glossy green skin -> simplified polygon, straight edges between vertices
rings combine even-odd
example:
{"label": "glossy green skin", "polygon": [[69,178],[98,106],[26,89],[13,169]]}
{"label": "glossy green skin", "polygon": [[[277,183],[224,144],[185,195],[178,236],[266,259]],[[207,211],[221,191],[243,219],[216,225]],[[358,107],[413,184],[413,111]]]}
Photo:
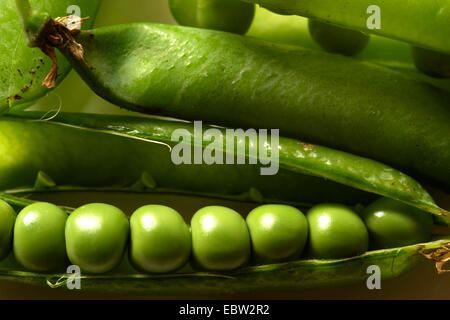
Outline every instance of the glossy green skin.
{"label": "glossy green skin", "polygon": [[231,32],[240,34],[244,34],[249,28],[253,20],[255,12],[255,5],[243,2],[239,0],[169,0],[169,6],[172,14],[178,23],[182,25]]}
{"label": "glossy green skin", "polygon": [[33,271],[40,272],[61,271],[65,271],[64,267],[68,265],[64,236],[67,217],[67,213],[55,205],[50,203],[42,202],[37,202],[26,207],[20,211],[17,217],[14,228],[13,249],[15,259],[27,269]]}
{"label": "glossy green skin", "polygon": [[[34,101],[48,93],[50,90],[41,85],[42,80],[43,81],[50,69],[51,61],[40,49],[28,47],[26,39],[16,6],[15,1],[11,0],[0,1],[0,32],[1,36],[0,59],[0,113],[16,106],[20,108],[30,102]],[[66,10],[72,5],[80,7],[82,17],[90,17],[83,25],[84,29],[92,27],[100,4],[100,0],[30,0],[32,8],[38,12],[46,12],[52,17],[60,17],[69,15]],[[58,52],[58,84],[67,75],[71,68],[67,62]]]}
{"label": "glossy green skin", "polygon": [[[381,36],[371,35],[368,45],[363,51],[353,58],[378,64],[388,68],[402,72],[404,75],[422,82],[426,82],[432,85],[450,92],[450,79],[435,78],[429,77],[418,71],[414,65],[411,53],[411,46],[407,43]],[[293,16],[279,15],[261,7],[257,7],[254,20],[249,30],[246,35],[255,37],[275,42],[299,46],[316,50],[321,50],[318,44],[311,38],[308,28],[308,23],[309,19],[299,16]]]}
{"label": "glossy green skin", "polygon": [[[277,13],[299,15],[325,22],[331,23],[352,29],[380,35],[430,48],[440,52],[450,53],[450,43],[448,39],[448,30],[450,30],[450,13],[447,0],[409,0],[405,6],[405,0],[393,0],[389,1],[381,0],[323,0],[319,2],[315,0],[242,0],[246,2],[258,4]],[[375,5],[380,8],[381,24],[380,29],[367,29],[367,20],[373,13],[367,13],[368,8]],[[422,23],[418,24],[419,19]]]}
{"label": "glossy green skin", "polygon": [[368,250],[369,242],[369,236],[365,225],[361,218],[352,210],[348,207],[338,204],[320,204],[310,209],[306,215],[309,224],[310,230],[309,242],[308,247],[309,253],[313,258],[326,259],[337,259],[361,255]]}
{"label": "glossy green skin", "polygon": [[[124,137],[127,148],[131,146],[131,141],[140,142],[147,154],[142,154],[134,149],[122,149],[122,144],[102,141],[103,149],[99,148],[98,140],[91,137],[92,147],[83,141],[82,154],[88,150],[91,156],[94,151],[99,153],[99,167],[92,167],[91,158],[86,159],[79,154],[80,150],[74,146],[81,142],[74,139],[69,151],[64,149],[70,136],[65,137],[53,154],[68,156],[73,151],[73,158],[82,158],[73,169],[71,157],[66,171],[49,166],[45,156],[38,164],[42,172],[36,172],[31,176],[34,186],[48,185],[44,190],[66,189],[73,190],[76,186],[99,187],[103,175],[113,182],[106,185],[111,190],[124,190],[146,192],[179,192],[257,202],[292,202],[298,204],[303,201],[303,205],[327,201],[332,198],[344,204],[366,203],[367,199],[347,186],[396,199],[429,212],[435,214],[439,223],[448,224],[450,220],[445,218],[446,211],[436,205],[430,195],[418,182],[402,173],[375,161],[316,145],[307,144],[296,140],[280,137],[278,146],[280,171],[276,175],[262,176],[257,165],[174,165],[170,157],[169,147],[174,145],[171,136],[176,129],[184,129],[192,138],[185,143],[192,145],[198,143],[203,147],[209,146],[208,126],[203,127],[205,137],[203,143],[193,139],[194,129],[192,123],[185,122],[117,116],[66,114],[61,113],[51,121],[53,128],[69,126],[71,130],[78,128],[76,132],[89,131],[93,136],[113,138]],[[6,158],[5,163],[9,168],[4,179],[5,183],[17,182],[24,172],[18,173],[12,167]],[[256,152],[257,143],[249,147],[242,138],[234,149],[235,154],[242,152],[249,154]],[[25,112],[12,116],[11,119],[41,119],[42,113]],[[135,158],[128,158],[126,163],[113,161],[113,148],[116,152],[118,159],[123,160],[122,154],[140,154]],[[48,136],[44,135],[39,147],[32,150],[36,156],[48,140]],[[14,149],[14,141],[6,139],[9,152]],[[46,120],[36,126],[40,127],[51,122]],[[81,173],[75,176],[68,176],[66,172]],[[34,142],[38,135],[33,131],[33,139],[28,139]],[[271,152],[270,146],[264,146],[266,152]],[[331,186],[323,178],[334,181]],[[224,129],[215,129],[225,136]],[[90,170],[94,170],[96,174],[86,175]],[[119,175],[112,173],[118,171]],[[36,168],[35,164],[30,168]],[[369,194],[369,198],[375,198]]]}
{"label": "glossy green skin", "polygon": [[309,19],[308,24],[309,31],[312,37],[325,51],[342,54],[348,56],[352,56],[361,52],[367,45],[370,39],[369,36],[361,32],[343,28],[311,19]]}
{"label": "glossy green skin", "polygon": [[[372,265],[380,266],[382,280],[399,276],[412,269],[423,258],[420,252],[435,250],[449,245],[450,236],[441,236],[431,242],[398,248],[372,251],[359,256],[345,259],[331,260],[304,259],[290,262],[246,267],[224,273],[216,272],[193,272],[188,268],[184,268],[177,273],[163,274],[142,274],[138,275],[124,263],[124,268],[117,269],[117,273],[101,275],[101,281],[97,276],[83,275],[83,290],[87,290],[107,292],[144,294],[148,296],[174,295],[203,296],[210,294],[218,295],[261,292],[286,291],[336,287],[353,284],[365,285],[368,277],[367,268]],[[65,289],[69,278],[67,274],[48,274],[25,272],[10,258],[0,262],[0,279],[24,283],[31,285]],[[15,207],[22,208],[34,202],[28,199],[0,193],[0,197]]]}
{"label": "glossy green skin", "polygon": [[362,211],[361,215],[367,227],[370,237],[370,249],[380,249],[401,247],[430,241],[432,233],[433,223],[433,219],[431,215],[427,213],[393,200],[386,198],[380,198],[371,204]]}
{"label": "glossy green skin", "polygon": [[14,210],[6,201],[0,200],[0,260],[3,260],[10,252],[12,248],[13,233],[15,220],[16,220],[16,214]]}
{"label": "glossy green skin", "polygon": [[308,237],[308,224],[307,220],[301,211],[294,207],[285,205],[270,204],[257,207],[250,212],[246,219],[247,225],[250,233],[252,245],[252,254],[256,261],[262,263],[278,262],[290,260],[298,259],[303,251]]}
{"label": "glossy green skin", "polygon": [[139,270],[144,272],[159,273],[173,272],[183,266],[188,261],[191,251],[191,237],[189,228],[180,214],[176,211],[168,207],[160,205],[146,205],[136,210],[132,215],[130,219],[130,248],[129,252],[130,262]]}
{"label": "glossy green skin", "polygon": [[[72,125],[79,124],[79,127],[69,127],[46,121],[41,123],[9,118],[0,119],[0,190],[22,189],[35,191],[35,181],[39,171],[45,172],[56,184],[56,188],[71,189],[101,189],[147,192],[172,192],[202,195],[224,198],[228,197],[253,201],[248,193],[251,187],[260,192],[264,201],[306,203],[319,203],[327,195],[328,201],[339,201],[350,205],[359,202],[367,204],[375,199],[374,195],[331,181],[281,168],[276,176],[261,176],[257,165],[174,165],[167,147],[163,145],[106,133],[83,130],[83,127],[124,129],[115,133],[138,132],[147,133],[151,140],[169,141],[173,130],[184,126],[191,131],[193,127],[185,123],[118,116],[108,116],[69,114],[60,114],[60,119]],[[138,186],[144,172],[154,179],[156,186],[152,187]],[[25,113],[30,121],[32,113]],[[39,119],[43,114],[33,114]]]}
{"label": "glossy green skin", "polygon": [[65,233],[67,254],[72,264],[77,265],[81,268],[82,272],[97,274],[105,273],[110,271],[120,263],[125,251],[129,234],[129,221],[125,214],[119,209],[111,205],[99,203],[91,203],[83,206],[72,212],[67,221]]}
{"label": "glossy green skin", "polygon": [[202,268],[209,270],[223,271],[236,269],[242,266],[248,262],[250,257],[251,251],[250,235],[245,221],[241,215],[235,211],[226,207],[214,206],[208,206],[197,211],[192,218],[191,222],[192,244],[192,250],[194,261]]}
{"label": "glossy green skin", "polygon": [[426,49],[421,48],[417,47],[412,47],[412,53],[415,65],[420,70],[426,74],[433,77],[442,78],[450,78],[450,54],[445,54]]}
{"label": "glossy green skin", "polygon": [[[391,70],[336,55],[266,42],[257,39],[208,30],[157,24],[133,24],[108,27],[81,33],[76,39],[85,47],[85,57],[90,68],[77,61],[66,52],[65,54],[85,81],[102,97],[120,106],[144,112],[159,113],[189,120],[201,119],[210,123],[238,128],[280,128],[280,136],[288,136],[331,147],[381,161],[414,175],[450,185],[450,138],[450,110],[449,106],[450,94]],[[121,70],[118,74],[111,75],[111,70]]]}

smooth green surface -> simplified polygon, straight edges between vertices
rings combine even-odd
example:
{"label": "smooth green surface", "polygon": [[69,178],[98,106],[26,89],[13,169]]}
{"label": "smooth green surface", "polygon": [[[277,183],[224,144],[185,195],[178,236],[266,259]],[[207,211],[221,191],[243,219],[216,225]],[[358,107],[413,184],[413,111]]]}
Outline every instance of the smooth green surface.
{"label": "smooth green surface", "polygon": [[85,190],[110,190],[136,192],[160,192],[199,195],[256,202],[292,202],[298,204],[309,205],[323,201],[325,193],[327,201],[337,201],[352,205],[356,203],[369,203],[375,199],[374,195],[325,179],[281,168],[276,176],[261,176],[258,165],[205,165],[173,164],[169,148],[165,145],[157,142],[168,143],[173,131],[181,126],[191,130],[193,125],[175,121],[148,120],[144,118],[72,114],[60,114],[57,118],[68,120],[67,124],[48,121],[33,121],[41,118],[43,113],[22,113],[27,120],[23,119],[4,118],[0,120],[0,190],[18,191],[26,192],[35,191],[36,180],[42,171],[55,182],[55,186],[40,191]]}
{"label": "smooth green surface", "polygon": [[[344,185],[399,200],[434,214],[440,224],[448,224],[449,213],[435,204],[433,199],[419,183],[410,177],[381,163],[336,150],[291,139],[280,137],[278,145],[280,171],[276,175],[262,176],[258,166],[249,164],[257,178],[248,179],[248,167],[242,164],[230,165],[199,165],[193,166],[189,164],[175,165],[168,158],[170,149],[174,144],[171,137],[175,130],[182,129],[189,137],[182,142],[187,145],[205,148],[210,145],[210,137],[206,126],[202,127],[204,138],[201,142],[194,140],[195,133],[193,124],[185,121],[170,121],[159,119],[124,117],[97,115],[84,116],[77,114],[60,114],[51,121],[42,121],[58,126],[68,126],[93,132],[126,137],[132,140],[143,140],[147,143],[146,151],[154,144],[165,153],[166,159],[158,158],[159,162],[149,170],[138,171],[138,176],[127,189],[131,191],[152,191],[173,189],[185,192],[199,193],[203,191],[203,195],[224,196],[255,202],[282,202],[292,195],[295,203],[300,198],[314,200],[307,203],[320,203],[339,194],[338,203],[349,203],[344,199],[356,199],[352,189],[343,190]],[[240,138],[233,148],[226,151],[254,159],[257,150],[261,154],[257,144],[247,145],[246,140]],[[327,190],[323,180],[315,181],[311,178],[301,181],[303,175],[327,179],[342,185]],[[41,119],[42,113],[27,113],[15,114],[11,119]],[[213,171],[209,174],[202,174],[201,183],[195,173],[202,172],[206,168]],[[267,155],[271,153],[271,146],[268,142],[262,148]],[[97,167],[94,184],[98,186],[100,171]],[[222,147],[216,145],[217,152],[225,150],[225,138]],[[224,129],[215,128],[216,132],[225,135]],[[285,183],[293,180],[300,188]],[[113,179],[117,178],[108,171],[106,176]],[[142,164],[138,165],[132,169],[142,169]],[[91,149],[101,151],[95,144]],[[196,183],[190,183],[187,177],[193,179]],[[99,167],[107,169],[103,162]],[[88,162],[88,167],[92,169],[92,163]],[[92,177],[87,177],[85,181],[91,181]],[[293,176],[293,173],[302,173],[298,176]],[[117,188],[124,188],[123,182]],[[78,148],[70,148],[78,153]],[[77,162],[78,171],[82,169]],[[201,171],[189,171],[194,168]],[[116,183],[109,184],[109,189]],[[124,150],[116,148],[119,153]],[[109,160],[105,163],[115,164]],[[224,179],[220,184],[218,178]],[[237,180],[230,181],[231,176]],[[146,160],[145,165],[151,164]],[[110,146],[104,145],[109,150]],[[124,177],[123,171],[120,177]],[[118,171],[124,170],[125,166]]]}
{"label": "smooth green surface", "polygon": [[432,87],[426,82],[411,79],[401,73],[382,67],[335,55],[267,42],[251,38],[221,32],[176,26],[152,24],[133,24],[109,27],[81,33],[77,38],[86,50],[85,58],[90,68],[68,56],[85,81],[101,96],[123,107],[151,113],[159,113],[189,120],[201,119],[206,122],[233,127],[252,128],[279,128],[281,136],[289,136],[375,159],[400,169],[412,175],[449,185],[450,133],[450,93]]}
{"label": "smooth green surface", "polygon": [[433,77],[442,78],[450,78],[450,54],[445,54],[426,49],[421,48],[417,47],[412,47],[412,53],[414,61],[417,68],[426,74]]}
{"label": "smooth green surface", "polygon": [[14,225],[16,218],[16,214],[14,210],[6,201],[0,200],[0,260],[3,260],[11,251],[12,247],[13,233],[14,229]]}
{"label": "smooth green surface", "polygon": [[417,209],[387,198],[380,198],[371,204],[362,211],[361,215],[368,230],[370,238],[370,249],[380,249],[401,247],[430,241],[432,233],[433,223],[432,217]]}
{"label": "smooth green surface", "polygon": [[279,262],[288,260],[299,259],[302,253],[308,238],[308,223],[302,212],[293,206],[271,204],[260,206],[252,210],[248,215],[246,219],[247,225],[250,233],[252,245],[252,254],[257,262]]}
{"label": "smooth green surface", "polygon": [[180,268],[188,261],[191,251],[191,237],[189,228],[179,213],[171,208],[166,206],[158,205],[146,205],[136,210],[132,215],[130,219],[130,248],[129,252],[130,262],[139,270],[145,272],[161,273],[172,272]]}
{"label": "smooth green surface", "polygon": [[67,254],[71,263],[80,267],[83,272],[96,274],[109,272],[120,263],[125,251],[128,240],[129,232],[129,220],[121,210],[111,205],[99,203],[90,203],[82,206],[71,213],[67,221],[65,232]]}
{"label": "smooth green surface", "polygon": [[232,32],[240,34],[244,34],[249,28],[253,20],[255,12],[255,5],[243,2],[239,0],[169,0],[169,5],[173,16],[177,21],[181,25]]}
{"label": "smooth green surface", "polygon": [[63,271],[68,262],[66,253],[64,232],[67,218],[67,213],[55,205],[50,203],[42,202],[37,202],[26,207],[19,212],[14,228],[13,249],[15,259],[28,270],[38,272]]}
{"label": "smooth green surface", "polygon": [[[32,49],[28,47],[26,37],[20,21],[16,6],[14,0],[2,0],[0,3],[0,33],[2,36],[0,44],[0,112],[6,111],[10,108],[35,100],[45,95],[49,90],[40,84],[50,70],[51,60],[46,56],[37,48]],[[67,12],[68,6],[74,5],[78,6],[83,17],[89,16],[91,18],[83,24],[83,28],[92,28],[100,1],[98,0],[62,0],[57,1],[45,0],[30,0],[32,8],[38,12],[47,12],[51,17],[65,16],[72,14]],[[70,66],[64,58],[57,52],[59,62],[58,79],[58,83],[66,76],[70,69]]]}
{"label": "smooth green surface", "polygon": [[[371,35],[370,40],[366,48],[361,52],[352,58],[359,60],[374,63],[393,70],[400,71],[403,75],[419,81],[428,83],[432,85],[450,92],[450,80],[430,77],[418,71],[414,65],[410,45],[407,43],[375,35]],[[255,17],[251,27],[246,35],[275,42],[298,46],[315,50],[322,50],[316,42],[311,38],[308,28],[308,19],[300,16],[292,16],[276,14],[264,8],[257,6]]]}
{"label": "smooth green surface", "polygon": [[[246,2],[258,4],[275,12],[286,14],[293,14],[303,16],[365,32],[368,32],[407,42],[439,51],[450,53],[450,43],[448,39],[448,30],[450,30],[450,13],[448,0],[411,0],[407,1],[401,0],[323,0],[319,1],[313,0],[243,0]],[[368,23],[372,25],[373,10],[373,6],[378,6],[381,20],[380,28],[368,29]]]}
{"label": "smooth green surface", "polygon": [[234,210],[225,207],[215,206],[208,206],[197,211],[192,218],[191,222],[192,244],[192,253],[194,261],[202,268],[209,270],[223,271],[236,269],[241,267],[249,261],[251,253],[251,248],[249,232],[246,223],[242,216]]}
{"label": "smooth green surface", "polygon": [[308,24],[309,31],[312,37],[324,50],[328,52],[342,54],[346,56],[353,56],[361,52],[367,45],[370,39],[369,36],[361,32],[348,29],[314,20],[315,19],[309,19]]}
{"label": "smooth green surface", "polygon": [[[258,266],[244,267],[234,271],[220,272],[194,272],[188,268],[184,268],[176,273],[157,275],[149,275],[138,273],[129,268],[117,270],[112,273],[101,275],[91,275],[81,274],[82,290],[89,291],[109,292],[123,294],[131,293],[157,297],[163,295],[173,296],[182,295],[194,296],[215,294],[219,296],[259,292],[281,292],[298,291],[310,289],[338,287],[353,284],[365,285],[368,278],[367,268],[372,265],[380,266],[382,280],[399,276],[412,269],[418,261],[423,259],[419,253],[438,249],[450,244],[450,236],[441,236],[428,243],[398,248],[373,251],[368,252],[360,256],[336,260],[317,260],[309,259],[283,263]],[[11,259],[0,263],[0,279],[33,285],[64,289],[71,274],[60,273],[51,275],[39,273],[26,272]],[[19,209],[31,204],[32,200],[1,194],[0,198]],[[71,208],[64,208],[68,212],[72,212]]]}
{"label": "smooth green surface", "polygon": [[351,208],[338,204],[320,204],[310,209],[306,215],[309,225],[310,234],[308,245],[308,252],[312,257],[320,259],[336,259],[360,255],[368,250],[369,242],[369,237],[367,229],[360,217]]}

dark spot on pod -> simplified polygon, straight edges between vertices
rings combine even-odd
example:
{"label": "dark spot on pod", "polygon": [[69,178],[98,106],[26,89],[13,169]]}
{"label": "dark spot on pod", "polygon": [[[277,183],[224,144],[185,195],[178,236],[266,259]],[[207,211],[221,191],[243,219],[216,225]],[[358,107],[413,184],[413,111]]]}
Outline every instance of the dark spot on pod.
{"label": "dark spot on pod", "polygon": [[25,87],[21,89],[22,93],[24,93],[28,90],[30,86],[28,85],[25,86]]}
{"label": "dark spot on pod", "polygon": [[89,34],[90,39],[94,39],[95,37],[95,35],[91,33],[92,34]]}
{"label": "dark spot on pod", "polygon": [[14,97],[15,100],[20,100],[23,98],[19,95],[17,93]]}
{"label": "dark spot on pod", "polygon": [[17,70],[21,77],[23,77],[23,75],[20,69],[17,69]]}

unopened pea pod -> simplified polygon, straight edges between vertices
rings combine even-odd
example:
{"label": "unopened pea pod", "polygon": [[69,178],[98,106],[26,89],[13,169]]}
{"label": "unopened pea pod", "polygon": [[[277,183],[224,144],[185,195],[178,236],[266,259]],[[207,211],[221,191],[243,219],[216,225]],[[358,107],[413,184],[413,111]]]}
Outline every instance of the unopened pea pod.
{"label": "unopened pea pod", "polygon": [[[378,162],[326,147],[309,144],[293,139],[275,136],[260,136],[255,132],[250,144],[238,134],[228,138],[226,128],[196,127],[197,123],[141,118],[93,115],[85,116],[77,114],[63,113],[44,123],[58,127],[72,126],[100,133],[119,135],[132,139],[144,139],[150,145],[155,144],[166,153],[166,158],[160,157],[160,162],[153,165],[155,169],[147,172],[159,171],[155,175],[159,181],[166,179],[170,184],[171,180],[166,178],[178,175],[183,189],[194,190],[183,176],[182,172],[193,172],[192,168],[173,165],[174,159],[165,147],[178,144],[177,151],[181,144],[174,143],[175,140],[191,147],[201,147],[204,151],[203,155],[213,152],[219,154],[231,153],[237,156],[242,155],[258,164],[263,158],[272,157],[272,164],[278,164],[280,168],[285,170],[286,177],[295,173],[328,179],[342,185],[395,199],[434,214],[441,223],[448,224],[448,212],[435,204],[432,198],[418,182],[403,173]],[[273,196],[277,191],[266,191],[257,186],[269,187],[269,179],[279,179],[280,186],[286,178],[282,172],[262,173],[273,168],[253,166],[260,178],[257,184],[253,184],[256,180],[250,180],[250,188],[260,190],[263,198],[269,193],[271,198],[286,198],[280,190],[286,190],[286,186],[278,190],[277,196]],[[230,186],[226,172],[215,171],[203,177],[205,187],[209,177],[212,190],[222,190],[223,185]],[[231,166],[222,155],[222,165],[208,166],[212,170],[229,170],[231,177],[236,176],[236,187],[245,181],[244,176],[235,175],[239,171],[233,172],[234,168],[244,170],[245,166],[238,164]],[[40,119],[41,113],[23,112],[10,117],[18,119]],[[183,138],[172,139],[174,133],[182,134]],[[299,189],[292,191],[298,197]],[[218,184],[218,178],[226,180]],[[299,181],[296,175],[293,181]],[[322,198],[325,193],[320,190]],[[199,131],[202,138],[198,139]],[[303,189],[309,188],[305,184]],[[160,170],[167,167],[166,171]],[[221,193],[229,194],[227,191]],[[197,180],[194,174],[193,179]]]}
{"label": "unopened pea pod", "polygon": [[[243,0],[246,2],[258,4],[272,11],[283,14],[299,15],[343,26],[348,28],[380,35],[400,40],[439,51],[450,53],[450,43],[448,39],[448,30],[450,30],[450,13],[447,0],[413,1],[393,0],[388,2],[381,0],[355,0],[350,2],[346,0],[326,0],[318,2],[314,0],[295,0],[291,1],[279,0]],[[417,23],[420,19],[421,23]]]}
{"label": "unopened pea pod", "polygon": [[[421,258],[421,253],[430,256],[434,260],[445,259],[444,254],[448,253],[450,241],[449,236],[441,236],[428,242],[398,248],[370,251],[360,255],[342,259],[306,259],[281,263],[242,267],[236,270],[207,272],[184,268],[174,273],[160,274],[143,274],[131,269],[126,272],[113,272],[108,274],[96,275],[82,274],[82,290],[89,290],[120,293],[139,293],[151,296],[172,295],[186,294],[190,296],[212,294],[219,295],[270,291],[277,290],[299,290],[332,287],[354,284],[365,284],[367,280],[369,267],[376,265],[379,269],[382,280],[388,279],[399,276],[412,269]],[[48,274],[29,272],[14,267],[14,263],[7,265],[0,264],[0,279],[54,288],[66,288],[73,274],[62,273]],[[0,194],[1,198],[20,210],[34,201],[4,194]],[[71,213],[73,209],[63,208],[67,213]]]}
{"label": "unopened pea pod", "polygon": [[207,122],[237,128],[279,128],[281,136],[288,136],[346,151],[377,160],[400,169],[409,174],[448,186],[450,182],[450,125],[449,93],[386,68],[330,54],[277,44],[223,32],[158,24],[129,24],[102,28],[78,34],[75,38],[84,49],[84,61],[80,61],[67,46],[60,48],[77,71],[97,94],[122,107],[148,113],[158,113],[188,120],[202,119]]}

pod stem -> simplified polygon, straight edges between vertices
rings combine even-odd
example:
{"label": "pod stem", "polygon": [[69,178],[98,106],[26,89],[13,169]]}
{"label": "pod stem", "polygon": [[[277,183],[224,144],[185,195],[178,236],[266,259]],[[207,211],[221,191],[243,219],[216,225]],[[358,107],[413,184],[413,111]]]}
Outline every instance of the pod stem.
{"label": "pod stem", "polygon": [[445,245],[439,248],[431,250],[432,251],[426,252],[420,252],[423,256],[430,260],[434,261],[435,263],[438,274],[441,274],[445,273],[450,272],[450,269],[446,269],[444,266],[450,261],[450,242]]}
{"label": "pod stem", "polygon": [[90,18],[81,18],[73,15],[65,17],[52,19],[47,13],[41,12],[37,12],[32,9],[28,0],[16,0],[16,4],[19,15],[21,19],[24,31],[27,37],[29,47],[39,47],[43,53],[51,59],[52,63],[50,70],[48,74],[42,83],[42,85],[48,88],[52,88],[56,86],[56,80],[58,76],[58,64],[55,51],[55,48],[69,50],[72,55],[78,60],[84,63],[84,51],[82,46],[75,40],[74,36],[80,32],[82,22]]}

